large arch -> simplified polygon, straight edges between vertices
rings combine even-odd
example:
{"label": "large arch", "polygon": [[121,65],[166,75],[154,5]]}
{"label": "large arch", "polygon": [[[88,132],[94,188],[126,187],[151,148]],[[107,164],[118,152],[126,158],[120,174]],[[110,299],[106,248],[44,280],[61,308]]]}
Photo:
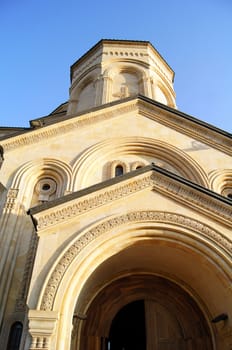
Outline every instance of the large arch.
{"label": "large arch", "polygon": [[[72,323],[72,315],[85,315],[96,296],[108,285],[112,283],[117,279],[126,275],[142,274],[159,276],[167,279],[178,285],[192,298],[203,315],[212,334],[216,335],[216,330],[209,326],[209,320],[222,311],[232,312],[227,302],[228,298],[229,286],[231,282],[231,265],[230,261],[231,247],[231,242],[210,227],[202,223],[184,216],[171,213],[147,211],[130,213],[103,221],[89,228],[74,240],[58,259],[42,288],[37,308],[43,310],[60,310],[60,318],[56,341],[56,349],[70,348]],[[217,285],[217,290],[209,290],[208,285]],[[63,334],[67,334],[64,339]]]}
{"label": "large arch", "polygon": [[[171,145],[165,142],[150,138],[140,137],[123,137],[119,138],[111,138],[92,146],[81,155],[75,162],[73,166],[73,181],[72,186],[74,191],[87,187],[94,184],[94,180],[100,171],[103,172],[104,165],[107,166],[107,162],[112,162],[113,160],[117,160],[121,157],[129,155],[150,157],[152,159],[157,158],[174,168],[181,176],[207,188],[209,187],[207,175],[197,162],[186,153]],[[106,175],[105,178],[99,177],[99,182],[105,180],[109,172],[105,170]]]}

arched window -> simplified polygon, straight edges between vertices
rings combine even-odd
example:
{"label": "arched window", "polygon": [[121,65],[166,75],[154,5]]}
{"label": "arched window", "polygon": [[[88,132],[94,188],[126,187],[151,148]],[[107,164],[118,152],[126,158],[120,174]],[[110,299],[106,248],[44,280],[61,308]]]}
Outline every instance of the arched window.
{"label": "arched window", "polygon": [[115,176],[119,176],[123,175],[123,166],[121,165],[117,165],[115,168]]}
{"label": "arched window", "polygon": [[111,178],[120,176],[125,174],[130,171],[130,167],[128,162],[125,162],[121,160],[114,160],[114,161],[110,163],[110,167],[109,169]]}
{"label": "arched window", "polygon": [[40,179],[39,180],[34,187],[33,198],[32,196],[31,206],[33,206],[46,202],[50,201],[56,198],[57,196],[57,187],[58,189],[57,182],[52,178],[48,177],[44,177]]}
{"label": "arched window", "polygon": [[19,350],[20,346],[21,337],[22,335],[23,326],[21,322],[17,321],[18,322],[13,323],[11,327],[9,337],[8,339],[7,350]]}

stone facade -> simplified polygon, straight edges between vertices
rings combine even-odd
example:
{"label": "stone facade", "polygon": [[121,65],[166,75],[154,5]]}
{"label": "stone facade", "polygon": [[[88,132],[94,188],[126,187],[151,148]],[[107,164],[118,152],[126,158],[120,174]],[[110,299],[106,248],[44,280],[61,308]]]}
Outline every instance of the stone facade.
{"label": "stone facade", "polygon": [[[116,349],[114,334],[120,338],[120,331],[114,324],[122,309],[138,301],[143,301],[147,345],[140,346],[140,350],[196,349],[201,350],[232,350],[232,236],[231,231],[232,201],[232,140],[231,135],[177,110],[173,85],[174,72],[149,42],[132,41],[102,40],[71,66],[70,99],[46,117],[31,120],[29,128],[1,128],[0,157],[1,170],[0,297],[0,349],[5,350],[64,350],[112,350]],[[125,350],[133,349],[129,344]]]}

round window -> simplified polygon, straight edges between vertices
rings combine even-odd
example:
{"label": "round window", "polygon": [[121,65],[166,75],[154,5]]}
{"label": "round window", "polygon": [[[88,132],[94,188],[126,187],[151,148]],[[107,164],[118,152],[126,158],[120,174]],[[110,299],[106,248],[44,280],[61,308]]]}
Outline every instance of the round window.
{"label": "round window", "polygon": [[230,187],[226,187],[228,188],[224,188],[222,192],[222,195],[226,197],[231,200],[232,200],[232,188]]}
{"label": "round window", "polygon": [[42,190],[47,191],[51,188],[50,184],[46,184],[48,183],[44,184],[42,187]]}
{"label": "round window", "polygon": [[45,178],[40,180],[39,180],[36,186],[36,191],[39,195],[43,194],[45,195],[49,195],[49,196],[54,193],[55,193],[57,186],[56,182],[53,179],[49,178]]}

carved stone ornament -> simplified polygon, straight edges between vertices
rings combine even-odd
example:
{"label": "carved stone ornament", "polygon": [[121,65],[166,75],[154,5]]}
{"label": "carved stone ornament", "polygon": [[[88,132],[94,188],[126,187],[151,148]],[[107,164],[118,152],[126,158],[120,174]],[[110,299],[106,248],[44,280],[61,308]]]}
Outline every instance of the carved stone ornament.
{"label": "carved stone ornament", "polygon": [[[161,110],[156,104],[145,101],[141,98],[134,98],[126,102],[122,102],[122,104],[111,107],[107,110],[103,111],[96,111],[83,113],[82,115],[70,115],[69,119],[60,123],[44,128],[33,130],[29,133],[16,136],[2,141],[2,146],[5,152],[23,146],[41,142],[44,140],[61,135],[80,127],[93,124],[108,119],[116,117],[121,114],[133,111],[142,115],[150,118],[162,124],[172,128],[199,141],[209,145],[226,153],[227,154],[232,155],[232,142],[231,138],[223,135],[214,130],[208,129],[186,118],[180,117],[175,110]],[[117,109],[117,113],[115,113],[115,109]]]}
{"label": "carved stone ornament", "polygon": [[168,127],[171,127],[180,132],[189,136],[198,141],[224,152],[229,155],[232,155],[232,139],[211,129],[206,128],[199,124],[191,121],[179,116],[178,112],[174,113],[170,110],[171,111],[161,112],[157,113],[157,106],[151,106],[142,100],[138,105],[139,107],[139,112],[144,116],[146,116]]}
{"label": "carved stone ornament", "polygon": [[121,114],[126,113],[137,110],[137,98],[127,103],[126,103],[119,107],[119,106],[116,107],[118,113],[115,113],[115,110],[109,110],[104,112],[100,111],[83,113],[81,116],[72,115],[69,119],[63,122],[44,128],[33,130],[29,133],[13,137],[2,141],[2,145],[5,151],[12,150],[19,147],[36,143],[41,142],[50,138],[55,137],[59,135],[63,135],[68,132],[73,131],[73,129],[79,128],[83,126],[89,125],[116,117]]}
{"label": "carved stone ornament", "polygon": [[201,236],[205,237],[222,247],[227,251],[231,253],[232,251],[232,242],[215,230],[208,226],[198,221],[185,216],[167,212],[149,211],[136,211],[110,219],[98,225],[76,240],[70,248],[66,251],[57,264],[49,279],[43,295],[40,307],[41,310],[52,310],[56,294],[62,279],[66,271],[83,248],[87,246],[91,242],[102,234],[116,227],[130,223],[137,222],[149,222],[169,224],[173,224],[193,230]]}
{"label": "carved stone ornament", "polygon": [[9,189],[7,196],[7,198],[4,209],[9,210],[10,210],[14,209],[15,205],[15,203],[18,193],[19,190],[17,189]]}
{"label": "carved stone ornament", "polygon": [[156,190],[163,193],[163,192],[168,193],[173,197],[173,196],[179,201],[184,202],[187,206],[188,204],[191,208],[195,207],[195,209],[202,212],[202,208],[206,213],[213,214],[217,216],[219,221],[223,221],[231,225],[232,209],[230,205],[224,205],[224,203],[220,202],[209,196],[199,191],[195,191],[195,189],[190,187],[186,186],[176,181],[172,181],[168,178],[161,175],[155,175],[154,173],[153,177],[153,184]]}
{"label": "carved stone ornament", "polygon": [[40,213],[35,215],[37,222],[37,230],[40,231],[45,229],[50,226],[55,225],[63,221],[65,221],[93,209],[129,195],[136,192],[150,187],[168,196],[175,197],[176,201],[183,203],[183,202],[198,211],[202,212],[202,210],[207,214],[211,216],[213,212],[218,219],[218,220],[231,225],[232,210],[231,206],[226,205],[203,193],[192,188],[161,174],[158,174],[149,172],[133,181],[127,182],[122,185],[120,185],[113,189],[109,188],[97,195],[95,193],[88,195],[88,197],[77,199],[72,204],[68,203],[62,208],[52,210],[50,213]]}
{"label": "carved stone ornament", "polygon": [[38,217],[37,226],[37,231],[42,230],[50,226],[58,223],[69,218],[75,217],[80,214],[88,211],[113,201],[151,186],[153,185],[152,174],[150,174],[136,180],[117,187],[118,188],[107,190],[106,188],[105,192],[98,194],[97,196],[94,194],[88,198],[77,200],[74,204],[70,204],[63,208],[56,211],[54,211],[50,214],[46,214]]}

